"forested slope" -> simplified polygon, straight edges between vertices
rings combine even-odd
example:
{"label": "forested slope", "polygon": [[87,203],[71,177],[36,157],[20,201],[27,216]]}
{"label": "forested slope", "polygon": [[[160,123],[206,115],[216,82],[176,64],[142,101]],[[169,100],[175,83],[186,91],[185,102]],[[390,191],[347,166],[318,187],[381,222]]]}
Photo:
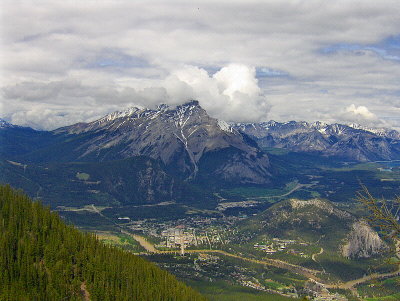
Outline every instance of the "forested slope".
{"label": "forested slope", "polygon": [[105,245],[98,241],[94,235],[82,233],[73,227],[65,224],[56,213],[52,213],[49,209],[36,202],[32,202],[28,197],[8,186],[0,186],[0,300],[81,300],[90,296],[90,300],[172,300],[206,300],[200,294],[178,281],[170,274],[160,269],[154,265],[126,251]]}

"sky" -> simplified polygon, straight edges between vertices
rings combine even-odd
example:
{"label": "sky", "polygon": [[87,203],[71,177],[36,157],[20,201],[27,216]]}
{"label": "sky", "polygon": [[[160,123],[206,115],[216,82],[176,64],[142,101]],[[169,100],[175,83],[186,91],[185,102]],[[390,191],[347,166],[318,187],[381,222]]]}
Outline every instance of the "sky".
{"label": "sky", "polygon": [[366,126],[400,128],[400,1],[378,0],[354,1],[350,0],[324,1],[309,0],[299,1],[280,0],[274,1],[89,1],[16,1],[2,0],[0,6],[1,13],[0,66],[0,117],[14,124],[49,130],[78,122],[87,122],[97,119],[110,112],[134,106],[153,108],[162,103],[174,106],[196,98],[211,116],[231,122],[246,122],[303,120],[311,122],[319,120],[329,123],[358,123]]}

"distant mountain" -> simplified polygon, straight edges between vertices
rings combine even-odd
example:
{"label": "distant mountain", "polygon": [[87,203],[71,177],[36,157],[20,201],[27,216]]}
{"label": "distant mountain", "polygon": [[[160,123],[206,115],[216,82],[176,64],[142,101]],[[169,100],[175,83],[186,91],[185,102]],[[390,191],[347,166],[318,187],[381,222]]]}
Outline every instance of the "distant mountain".
{"label": "distant mountain", "polygon": [[384,128],[374,128],[363,126],[359,124],[353,123],[347,125],[355,129],[359,129],[376,134],[376,135],[388,138],[392,138],[395,139],[400,140],[400,134],[398,131],[390,129]]}
{"label": "distant mountain", "polygon": [[42,131],[38,131],[28,127],[24,127],[11,124],[4,120],[0,118],[0,154],[1,158],[13,159],[18,156],[23,155],[44,147],[55,141],[55,137],[52,132]]}
{"label": "distant mountain", "polygon": [[209,117],[196,100],[173,108],[161,104],[156,110],[141,108],[133,108],[120,112],[115,112],[91,123],[81,123],[51,131],[38,131],[30,128],[15,126],[2,120],[0,130],[0,183],[6,183],[25,190],[33,197],[41,199],[54,208],[58,206],[83,206],[93,204],[105,206],[118,207],[169,202],[173,204],[169,208],[178,207],[182,204],[199,204],[204,207],[213,202],[212,191],[225,185],[260,184],[269,184],[271,179],[269,160],[267,155],[261,151],[255,142],[222,121]]}
{"label": "distant mountain", "polygon": [[[256,143],[224,122],[210,117],[197,101],[190,102],[173,108],[161,104],[156,110],[135,107],[121,112],[115,112],[91,123],[81,123],[58,129],[46,134],[51,136],[52,142],[46,143],[42,149],[34,149],[24,155],[23,160],[34,162],[99,162],[124,159],[139,156],[145,156],[161,161],[168,172],[181,179],[201,181],[209,181],[242,184],[265,184],[270,182],[269,161],[267,155],[260,150]],[[8,144],[24,143],[17,139]],[[24,142],[26,137],[21,137]]]}
{"label": "distant mountain", "polygon": [[282,123],[272,121],[260,123],[239,123],[231,125],[237,130],[245,133],[257,141],[260,147],[264,148],[268,147],[283,148],[298,152],[310,152],[322,154],[328,156],[334,156],[350,160],[363,161],[388,160],[400,159],[400,133],[394,130],[382,129],[371,129],[355,124],[350,125],[336,124],[327,124],[320,122],[310,123],[293,121]]}

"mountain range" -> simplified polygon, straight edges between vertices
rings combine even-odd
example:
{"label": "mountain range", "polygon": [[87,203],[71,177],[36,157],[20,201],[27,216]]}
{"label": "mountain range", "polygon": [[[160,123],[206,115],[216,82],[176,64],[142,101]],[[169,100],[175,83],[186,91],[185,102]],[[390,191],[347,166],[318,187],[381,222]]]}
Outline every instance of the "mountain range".
{"label": "mountain range", "polygon": [[98,120],[87,123],[80,123],[50,131],[38,131],[31,128],[17,126],[0,119],[0,182],[7,183],[26,190],[30,195],[55,200],[61,199],[75,202],[78,198],[86,204],[96,203],[111,204],[156,203],[160,200],[169,201],[197,202],[212,191],[227,186],[254,185],[271,186],[280,176],[272,166],[268,154],[264,151],[270,148],[284,148],[293,152],[316,154],[353,161],[392,160],[400,158],[400,134],[393,130],[373,130],[354,125],[296,122],[277,123],[273,121],[261,123],[240,123],[232,124],[210,117],[196,100],[174,107],[160,105],[156,110],[135,107],[109,114]]}
{"label": "mountain range", "polygon": [[140,108],[131,108],[127,110],[113,113],[91,123],[80,123],[48,132],[44,132],[5,124],[1,129],[2,142],[1,153],[3,157],[18,158],[26,162],[101,162],[125,159],[137,156],[143,156],[160,161],[167,171],[182,180],[206,180],[211,177],[217,181],[247,184],[265,184],[269,182],[270,174],[268,156],[260,150],[256,143],[224,122],[210,117],[197,101],[192,101],[172,109],[165,105],[161,105],[155,110]]}
{"label": "mountain range", "polygon": [[347,160],[361,161],[392,160],[400,159],[400,133],[394,130],[384,129],[373,129],[354,124],[347,125],[341,124],[328,124],[321,122],[314,122],[314,123],[291,121],[282,123],[273,121],[258,123],[237,123],[231,125],[237,130],[247,134],[256,141],[261,148],[284,148],[291,151],[313,153],[320,154],[325,156],[341,158]]}

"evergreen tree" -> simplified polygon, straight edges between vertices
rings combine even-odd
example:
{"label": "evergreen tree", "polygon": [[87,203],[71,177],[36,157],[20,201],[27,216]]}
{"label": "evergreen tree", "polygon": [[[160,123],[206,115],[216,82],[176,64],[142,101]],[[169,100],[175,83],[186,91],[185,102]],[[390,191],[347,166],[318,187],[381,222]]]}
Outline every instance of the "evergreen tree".
{"label": "evergreen tree", "polygon": [[172,275],[160,269],[153,264],[124,250],[102,244],[93,234],[80,232],[72,226],[65,224],[56,213],[52,213],[49,208],[31,200],[22,193],[14,190],[9,186],[0,186],[0,300],[82,300],[84,294],[90,294],[90,300],[131,300],[150,301],[163,300],[167,301],[190,300],[206,300],[203,296],[179,281]]}

